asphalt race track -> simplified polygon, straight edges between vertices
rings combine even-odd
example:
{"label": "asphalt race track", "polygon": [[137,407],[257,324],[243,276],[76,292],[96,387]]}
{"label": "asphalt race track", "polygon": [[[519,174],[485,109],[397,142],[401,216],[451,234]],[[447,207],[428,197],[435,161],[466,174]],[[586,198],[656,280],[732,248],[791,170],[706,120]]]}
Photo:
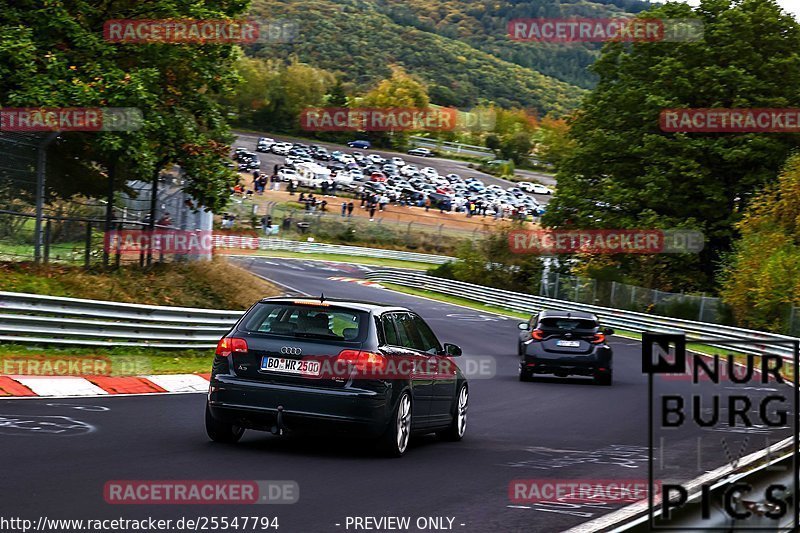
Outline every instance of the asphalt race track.
{"label": "asphalt race track", "polygon": [[[623,504],[573,504],[561,502],[513,505],[508,496],[509,483],[516,479],[647,479],[647,379],[641,372],[640,344],[620,337],[611,338],[615,353],[615,384],[604,388],[582,379],[541,379],[531,384],[517,381],[516,320],[329,278],[333,276],[363,277],[365,267],[285,259],[242,259],[244,266],[295,291],[317,296],[355,298],[403,305],[415,309],[427,320],[442,341],[460,344],[466,356],[490,356],[496,359],[496,376],[491,379],[472,379],[467,434],[461,443],[445,443],[432,436],[416,439],[403,459],[384,459],[372,453],[368,445],[356,441],[275,436],[249,431],[237,446],[210,443],[203,427],[204,394],[104,398],[0,400],[0,444],[2,465],[1,506],[23,518],[171,518],[207,516],[278,516],[281,532],[344,532],[347,516],[410,516],[412,525],[418,517],[453,517],[452,530],[465,532],[516,531],[559,532],[620,508]],[[300,486],[300,501],[292,505],[235,506],[109,505],[103,499],[104,484],[111,480],[168,480],[295,480]],[[727,462],[719,446],[719,433],[714,433],[701,444],[707,449],[699,466],[690,461],[669,465],[676,477],[688,479]],[[669,436],[672,442],[689,450],[697,445],[698,430],[682,429]],[[744,446],[749,452],[763,447],[768,432]]]}

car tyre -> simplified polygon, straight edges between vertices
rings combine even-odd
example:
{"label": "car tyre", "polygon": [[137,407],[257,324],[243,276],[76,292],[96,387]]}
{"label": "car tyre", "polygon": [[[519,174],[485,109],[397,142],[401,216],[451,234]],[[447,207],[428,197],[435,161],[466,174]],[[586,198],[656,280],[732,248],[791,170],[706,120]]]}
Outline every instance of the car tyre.
{"label": "car tyre", "polygon": [[205,421],[206,431],[209,438],[215,442],[231,444],[238,442],[244,433],[245,428],[216,420],[211,414],[208,406],[206,406]]}
{"label": "car tyre", "polygon": [[611,386],[613,383],[613,371],[608,371],[608,372],[596,375],[594,379],[595,383],[602,386]]}
{"label": "car tyre", "polygon": [[466,384],[463,383],[456,398],[454,416],[450,426],[446,430],[436,433],[440,438],[447,441],[456,442],[462,440],[465,434],[467,423],[467,418],[469,391]]}
{"label": "car tyre", "polygon": [[380,442],[380,448],[384,455],[391,457],[402,457],[406,452],[410,438],[412,417],[412,407],[411,396],[409,392],[405,391],[401,395],[398,401],[390,423]]}
{"label": "car tyre", "polygon": [[533,380],[533,376],[531,372],[525,369],[521,363],[519,371],[519,381],[524,382],[529,382]]}

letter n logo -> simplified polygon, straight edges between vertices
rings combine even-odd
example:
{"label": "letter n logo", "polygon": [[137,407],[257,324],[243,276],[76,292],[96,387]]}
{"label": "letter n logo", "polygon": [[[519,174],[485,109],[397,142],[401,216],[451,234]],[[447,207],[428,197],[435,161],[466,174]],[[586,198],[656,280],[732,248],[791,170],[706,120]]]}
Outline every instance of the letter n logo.
{"label": "letter n logo", "polygon": [[686,339],[685,334],[671,334],[644,332],[642,336],[642,355],[643,373],[652,374],[684,374],[686,370]]}

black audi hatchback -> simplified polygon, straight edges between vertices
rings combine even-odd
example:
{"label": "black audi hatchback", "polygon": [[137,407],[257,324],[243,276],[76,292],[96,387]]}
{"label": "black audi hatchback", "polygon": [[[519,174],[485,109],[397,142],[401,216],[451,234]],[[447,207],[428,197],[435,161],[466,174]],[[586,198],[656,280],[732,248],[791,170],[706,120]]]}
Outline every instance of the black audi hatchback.
{"label": "black audi hatchback", "polygon": [[590,313],[575,311],[544,310],[530,318],[529,322],[519,323],[520,332],[518,344],[518,351],[520,358],[519,377],[521,381],[530,381],[534,374],[550,374],[561,377],[572,375],[589,376],[593,377],[595,382],[602,385],[611,385],[613,381],[613,353],[611,347],[607,345],[606,338],[615,332],[609,328],[602,328],[596,316]]}
{"label": "black audi hatchback", "polygon": [[436,433],[446,440],[459,441],[465,434],[469,392],[467,380],[451,358],[461,355],[461,349],[453,344],[441,344],[421,317],[408,309],[372,303],[327,299],[268,298],[257,302],[219,342],[213,364],[206,411],[206,427],[209,438],[219,442],[238,442],[245,429],[270,431],[276,434],[287,432],[355,432],[375,439],[382,451],[391,456],[401,457],[406,451],[411,434]]}

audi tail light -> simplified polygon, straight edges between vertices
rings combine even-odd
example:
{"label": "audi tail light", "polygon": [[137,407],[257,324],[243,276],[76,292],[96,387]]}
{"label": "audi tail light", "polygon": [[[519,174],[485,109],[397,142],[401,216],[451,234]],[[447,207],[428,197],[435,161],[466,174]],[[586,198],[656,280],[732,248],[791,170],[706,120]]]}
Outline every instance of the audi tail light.
{"label": "audi tail light", "polygon": [[543,330],[539,329],[536,329],[532,330],[531,335],[534,340],[543,340],[544,336],[544,334]]}
{"label": "audi tail light", "polygon": [[590,341],[594,344],[599,344],[604,342],[605,340],[605,335],[602,333],[595,333],[592,340]]}
{"label": "audi tail light", "polygon": [[386,357],[379,353],[357,350],[342,350],[336,359],[353,366],[357,372],[366,374],[373,373],[380,373],[386,368],[387,362]]}
{"label": "audi tail light", "polygon": [[242,353],[248,351],[248,346],[245,339],[232,337],[224,337],[219,342],[216,349],[215,356],[226,357],[232,353]]}

